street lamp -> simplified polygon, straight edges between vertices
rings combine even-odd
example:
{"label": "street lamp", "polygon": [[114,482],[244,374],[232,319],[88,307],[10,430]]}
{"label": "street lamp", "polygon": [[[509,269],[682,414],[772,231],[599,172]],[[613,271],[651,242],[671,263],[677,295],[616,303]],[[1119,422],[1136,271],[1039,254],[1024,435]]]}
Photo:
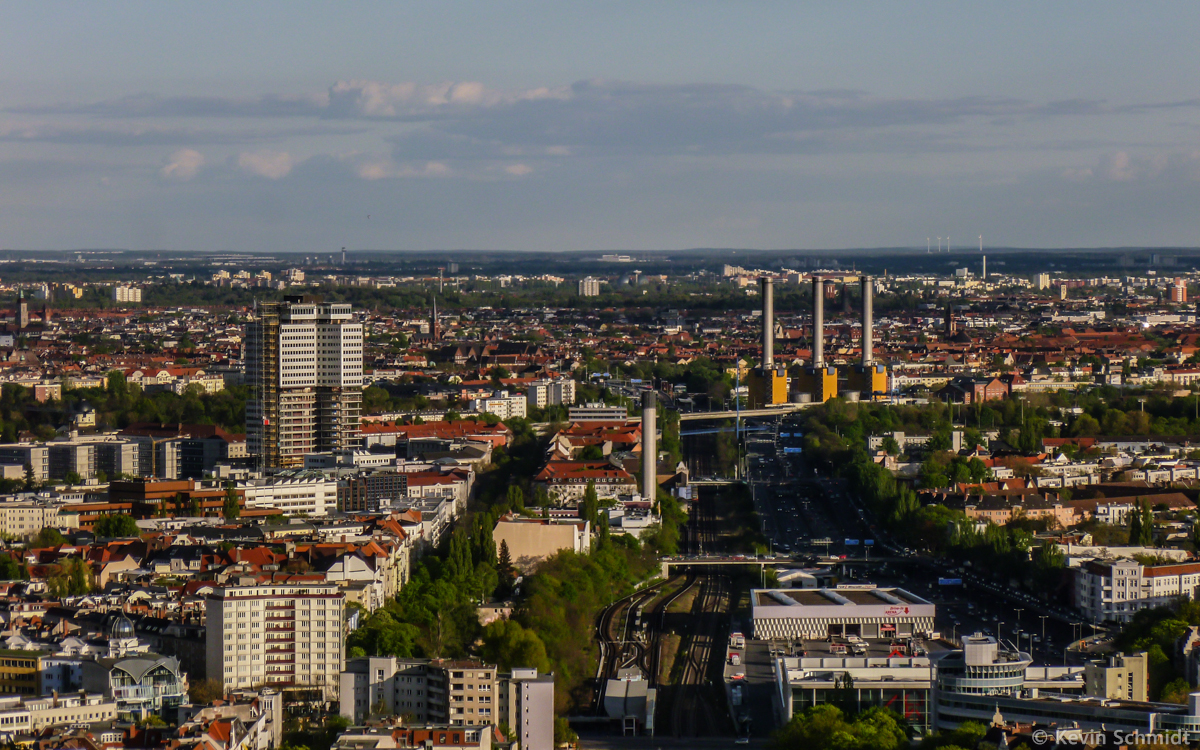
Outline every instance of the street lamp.
{"label": "street lamp", "polygon": [[1043,647],[1045,643],[1045,628],[1046,620],[1050,617],[1046,615],[1042,615],[1038,617],[1042,620],[1042,632],[1041,636]]}
{"label": "street lamp", "polygon": [[1014,608],[1016,614],[1015,629],[1017,637],[1017,645],[1019,651],[1020,643],[1019,643],[1021,634],[1020,627],[1020,618],[1023,608]]}
{"label": "street lamp", "polygon": [[997,642],[999,646],[1001,640],[1002,628],[1005,622],[1001,621],[997,621]]}

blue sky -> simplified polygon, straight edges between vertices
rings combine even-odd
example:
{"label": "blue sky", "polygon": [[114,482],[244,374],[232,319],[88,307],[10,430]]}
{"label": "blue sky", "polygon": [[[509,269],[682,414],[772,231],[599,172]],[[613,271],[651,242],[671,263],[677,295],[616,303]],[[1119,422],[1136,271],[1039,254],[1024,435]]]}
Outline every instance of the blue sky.
{"label": "blue sky", "polygon": [[816,249],[922,245],[927,237],[950,236],[956,245],[1037,246],[1200,245],[1200,47],[1194,42],[1200,11],[1196,4],[667,2],[293,3],[0,3],[0,247],[327,251],[339,249],[665,249],[701,246]]}

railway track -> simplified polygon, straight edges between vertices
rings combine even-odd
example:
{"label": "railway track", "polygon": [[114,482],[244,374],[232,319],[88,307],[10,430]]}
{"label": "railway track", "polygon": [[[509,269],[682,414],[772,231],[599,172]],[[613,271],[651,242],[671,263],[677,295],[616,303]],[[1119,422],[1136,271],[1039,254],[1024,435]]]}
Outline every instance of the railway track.
{"label": "railway track", "polygon": [[[659,711],[657,725],[660,733],[680,737],[713,736],[728,734],[730,730],[720,686],[719,671],[723,666],[728,625],[727,616],[731,608],[731,579],[721,573],[691,573],[688,585],[680,590],[679,595],[693,586],[699,587],[687,618],[688,628],[675,659],[679,678],[660,691]],[[717,520],[709,502],[702,499],[693,506],[693,514],[689,525],[691,545],[696,552],[716,551],[720,544]]]}
{"label": "railway track", "polygon": [[597,621],[597,638],[600,648],[601,656],[596,677],[597,686],[595,692],[595,714],[603,714],[603,691],[607,680],[616,678],[621,669],[635,667],[642,670],[647,679],[652,679],[649,667],[652,660],[650,645],[642,635],[642,626],[646,615],[644,607],[659,595],[663,584],[660,583],[616,600],[602,611]]}

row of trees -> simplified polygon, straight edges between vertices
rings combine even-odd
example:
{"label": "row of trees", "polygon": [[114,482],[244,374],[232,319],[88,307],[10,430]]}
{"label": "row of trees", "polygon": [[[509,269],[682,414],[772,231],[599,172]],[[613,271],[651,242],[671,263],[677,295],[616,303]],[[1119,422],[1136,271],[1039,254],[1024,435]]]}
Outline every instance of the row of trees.
{"label": "row of trees", "polygon": [[1004,571],[1036,590],[1049,591],[1061,585],[1065,561],[1062,551],[1056,544],[1042,544],[1033,555],[1033,531],[1041,524],[1018,520],[1003,526],[988,523],[980,532],[977,522],[963,513],[940,504],[921,504],[912,488],[895,480],[890,471],[870,461],[865,451],[856,452],[844,472],[851,490],[872,507],[876,518],[885,521],[888,529],[907,543],[940,555],[996,571]]}

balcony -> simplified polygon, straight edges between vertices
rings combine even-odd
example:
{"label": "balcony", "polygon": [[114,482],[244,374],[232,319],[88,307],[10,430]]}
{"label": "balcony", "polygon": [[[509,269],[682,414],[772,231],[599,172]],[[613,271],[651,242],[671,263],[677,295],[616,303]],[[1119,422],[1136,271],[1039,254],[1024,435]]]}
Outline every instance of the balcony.
{"label": "balcony", "polygon": [[177,683],[172,685],[144,686],[125,686],[111,688],[114,699],[127,702],[152,701],[157,699],[174,698],[184,695],[183,687]]}

